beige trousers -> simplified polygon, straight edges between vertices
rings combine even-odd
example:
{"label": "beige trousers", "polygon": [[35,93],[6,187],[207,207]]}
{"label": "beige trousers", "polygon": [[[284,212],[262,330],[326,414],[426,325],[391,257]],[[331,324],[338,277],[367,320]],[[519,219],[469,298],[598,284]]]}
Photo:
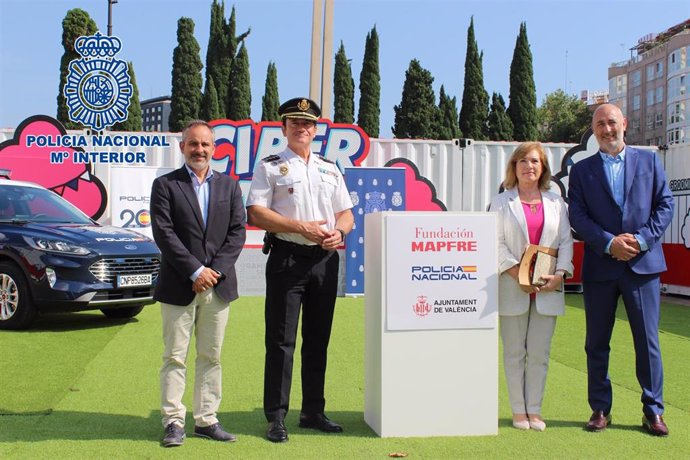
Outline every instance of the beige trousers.
{"label": "beige trousers", "polygon": [[193,415],[196,426],[205,427],[219,422],[216,416],[222,396],[221,383],[222,376],[220,359],[225,330],[229,314],[229,304],[217,296],[212,288],[197,295],[189,305],[183,306],[160,303],[161,307],[164,347],[163,364],[160,373],[162,423],[166,426],[173,421],[184,428],[186,409],[182,402],[186,380],[186,360],[190,345],[192,332],[195,331],[196,347],[195,374],[193,402]]}
{"label": "beige trousers", "polygon": [[504,368],[511,407],[513,414],[524,414],[541,415],[541,410],[549,361],[551,342],[556,323],[556,316],[546,316],[538,313],[534,301],[531,300],[529,310],[525,314],[517,316],[500,316],[500,331],[503,344],[503,356]]}

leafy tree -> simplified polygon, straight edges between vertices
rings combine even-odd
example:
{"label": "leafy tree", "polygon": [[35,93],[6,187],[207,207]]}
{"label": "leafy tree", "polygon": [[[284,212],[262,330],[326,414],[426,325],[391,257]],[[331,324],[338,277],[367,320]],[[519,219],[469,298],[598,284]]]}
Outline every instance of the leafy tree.
{"label": "leafy tree", "polygon": [[512,140],[513,125],[506,112],[505,102],[502,96],[494,92],[492,96],[492,101],[487,124],[487,138],[494,141],[505,141]]}
{"label": "leafy tree", "polygon": [[128,64],[128,73],[132,87],[132,93],[128,110],[128,116],[127,120],[123,122],[119,122],[112,126],[111,130],[116,131],[142,131],[142,111],[139,96],[138,86],[137,86],[134,69],[133,62],[129,61]]}
{"label": "leafy tree", "polygon": [[360,94],[357,123],[369,136],[375,138],[379,136],[380,116],[380,80],[378,55],[379,41],[375,25],[371,31],[367,34],[362,68],[359,85]]}
{"label": "leafy tree", "polygon": [[[226,114],[226,106],[227,94],[229,86],[230,72],[232,58],[234,54],[230,54],[230,42],[228,34],[226,32],[226,24],[224,14],[224,1],[213,0],[211,7],[211,12],[210,31],[206,57],[206,83],[207,81],[206,93],[208,93],[208,81],[212,79],[217,95],[217,99],[222,102],[218,108],[219,112],[217,118],[225,118]],[[209,114],[214,110],[210,107],[203,107],[202,112]],[[205,94],[204,102],[209,99],[209,95]]]}
{"label": "leafy tree", "polygon": [[352,77],[351,65],[347,58],[342,40],[341,45],[335,57],[334,78],[334,114],[333,121],[337,123],[354,123],[354,81]]}
{"label": "leafy tree", "polygon": [[233,79],[232,66],[238,52],[238,47],[251,32],[251,28],[239,36],[236,36],[236,15],[235,8],[233,5],[229,21],[224,24],[224,28],[228,44],[227,53],[230,58],[230,69],[227,81],[227,98],[221,103],[224,103],[226,108],[225,112],[229,118],[231,118],[232,108],[235,104],[235,102],[232,98],[232,88],[236,85]]}
{"label": "leafy tree", "polygon": [[228,118],[232,120],[241,120],[251,118],[251,97],[250,78],[248,53],[243,42],[237,55],[233,60],[231,70],[231,79],[232,85],[229,92],[229,97],[233,102],[228,111]]}
{"label": "leafy tree", "polygon": [[274,62],[269,62],[267,72],[265,87],[265,92],[262,98],[262,112],[261,121],[279,121],[280,117],[278,111],[280,104],[278,89],[277,70]]}
{"label": "leafy tree", "polygon": [[199,117],[202,94],[201,91],[203,82],[201,72],[203,65],[199,56],[200,48],[194,36],[194,23],[192,19],[183,17],[178,20],[177,35],[178,44],[173,53],[171,108],[169,119],[169,127],[172,132],[181,131],[188,122]]}
{"label": "leafy tree", "polygon": [[465,64],[464,85],[461,108],[459,116],[459,127],[466,137],[478,140],[485,140],[485,126],[488,115],[488,94],[484,88],[482,64],[482,57],[479,53],[477,44],[474,33],[473,19],[472,17],[467,34],[467,48]]}
{"label": "leafy tree", "polygon": [[458,116],[457,101],[455,97],[451,98],[447,96],[443,84],[440,89],[438,112],[437,117],[438,115],[436,139],[442,140],[446,140],[463,137],[456,121]]}
{"label": "leafy tree", "polygon": [[536,91],[533,74],[532,56],[527,36],[526,23],[522,21],[515,47],[510,69],[510,90],[508,114],[513,124],[513,139],[517,141],[529,141],[538,139]]}
{"label": "leafy tree", "polygon": [[210,121],[223,118],[220,112],[219,101],[217,91],[214,82],[213,77],[210,75],[206,81],[206,86],[202,101],[200,113],[200,118],[203,120]]}
{"label": "leafy tree", "polygon": [[96,24],[86,11],[76,8],[68,11],[62,22],[63,31],[62,34],[62,43],[64,50],[61,60],[60,67],[60,77],[58,94],[57,99],[57,119],[64,125],[66,129],[84,129],[81,124],[72,122],[69,118],[68,113],[68,109],[63,91],[69,71],[69,63],[73,60],[82,57],[74,50],[74,42],[80,36],[85,36],[94,35],[98,29]]}
{"label": "leafy tree", "polygon": [[425,138],[429,139],[434,137],[436,133],[437,108],[435,104],[435,97],[432,86],[433,78],[429,71],[421,67],[419,60],[413,59],[407,71],[400,105],[394,106],[395,116],[394,125],[392,129],[395,138]]}
{"label": "leafy tree", "polygon": [[538,110],[539,130],[539,140],[546,142],[579,142],[583,133],[589,128],[591,119],[591,114],[588,109],[586,103],[575,96],[570,96],[560,89],[547,95]]}

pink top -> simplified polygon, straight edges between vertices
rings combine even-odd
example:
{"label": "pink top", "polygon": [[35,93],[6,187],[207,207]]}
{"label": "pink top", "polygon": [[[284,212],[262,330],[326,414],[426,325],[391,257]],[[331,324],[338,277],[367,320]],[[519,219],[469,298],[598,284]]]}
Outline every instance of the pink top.
{"label": "pink top", "polygon": [[[544,225],[544,216],[542,203],[534,204],[529,204],[522,202],[523,210],[526,220],[529,239],[530,244],[539,244]],[[530,294],[530,299],[534,300],[537,294]],[[530,272],[530,277],[532,276]]]}
{"label": "pink top", "polygon": [[544,216],[542,203],[535,204],[533,205],[522,202],[523,209],[526,220],[530,245],[531,244],[539,244],[544,225]]}

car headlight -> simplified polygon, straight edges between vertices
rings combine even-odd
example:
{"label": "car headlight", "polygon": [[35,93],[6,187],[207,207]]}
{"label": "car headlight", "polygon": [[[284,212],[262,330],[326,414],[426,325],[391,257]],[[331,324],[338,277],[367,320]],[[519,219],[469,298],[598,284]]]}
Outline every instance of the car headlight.
{"label": "car headlight", "polygon": [[43,238],[29,237],[24,236],[24,239],[32,248],[48,252],[53,252],[74,255],[87,255],[91,252],[86,248],[63,241],[59,240],[52,240]]}

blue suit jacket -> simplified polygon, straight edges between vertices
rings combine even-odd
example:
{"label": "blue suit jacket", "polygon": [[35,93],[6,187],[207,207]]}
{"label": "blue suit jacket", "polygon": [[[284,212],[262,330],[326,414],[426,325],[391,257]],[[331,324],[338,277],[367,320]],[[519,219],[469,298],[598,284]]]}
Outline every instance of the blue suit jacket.
{"label": "blue suit jacket", "polygon": [[[636,274],[652,274],[666,271],[666,266],[661,244],[661,239],[673,216],[674,203],[661,162],[653,152],[626,147],[625,166],[625,197],[624,210],[620,209],[615,201],[606,176],[602,159],[598,153],[576,163],[571,169],[569,176],[569,215],[572,227],[585,243],[582,277],[584,281],[605,281],[619,278],[627,263]],[[612,238],[621,233],[639,234],[650,248],[627,262],[618,261],[604,252],[607,245]]]}

